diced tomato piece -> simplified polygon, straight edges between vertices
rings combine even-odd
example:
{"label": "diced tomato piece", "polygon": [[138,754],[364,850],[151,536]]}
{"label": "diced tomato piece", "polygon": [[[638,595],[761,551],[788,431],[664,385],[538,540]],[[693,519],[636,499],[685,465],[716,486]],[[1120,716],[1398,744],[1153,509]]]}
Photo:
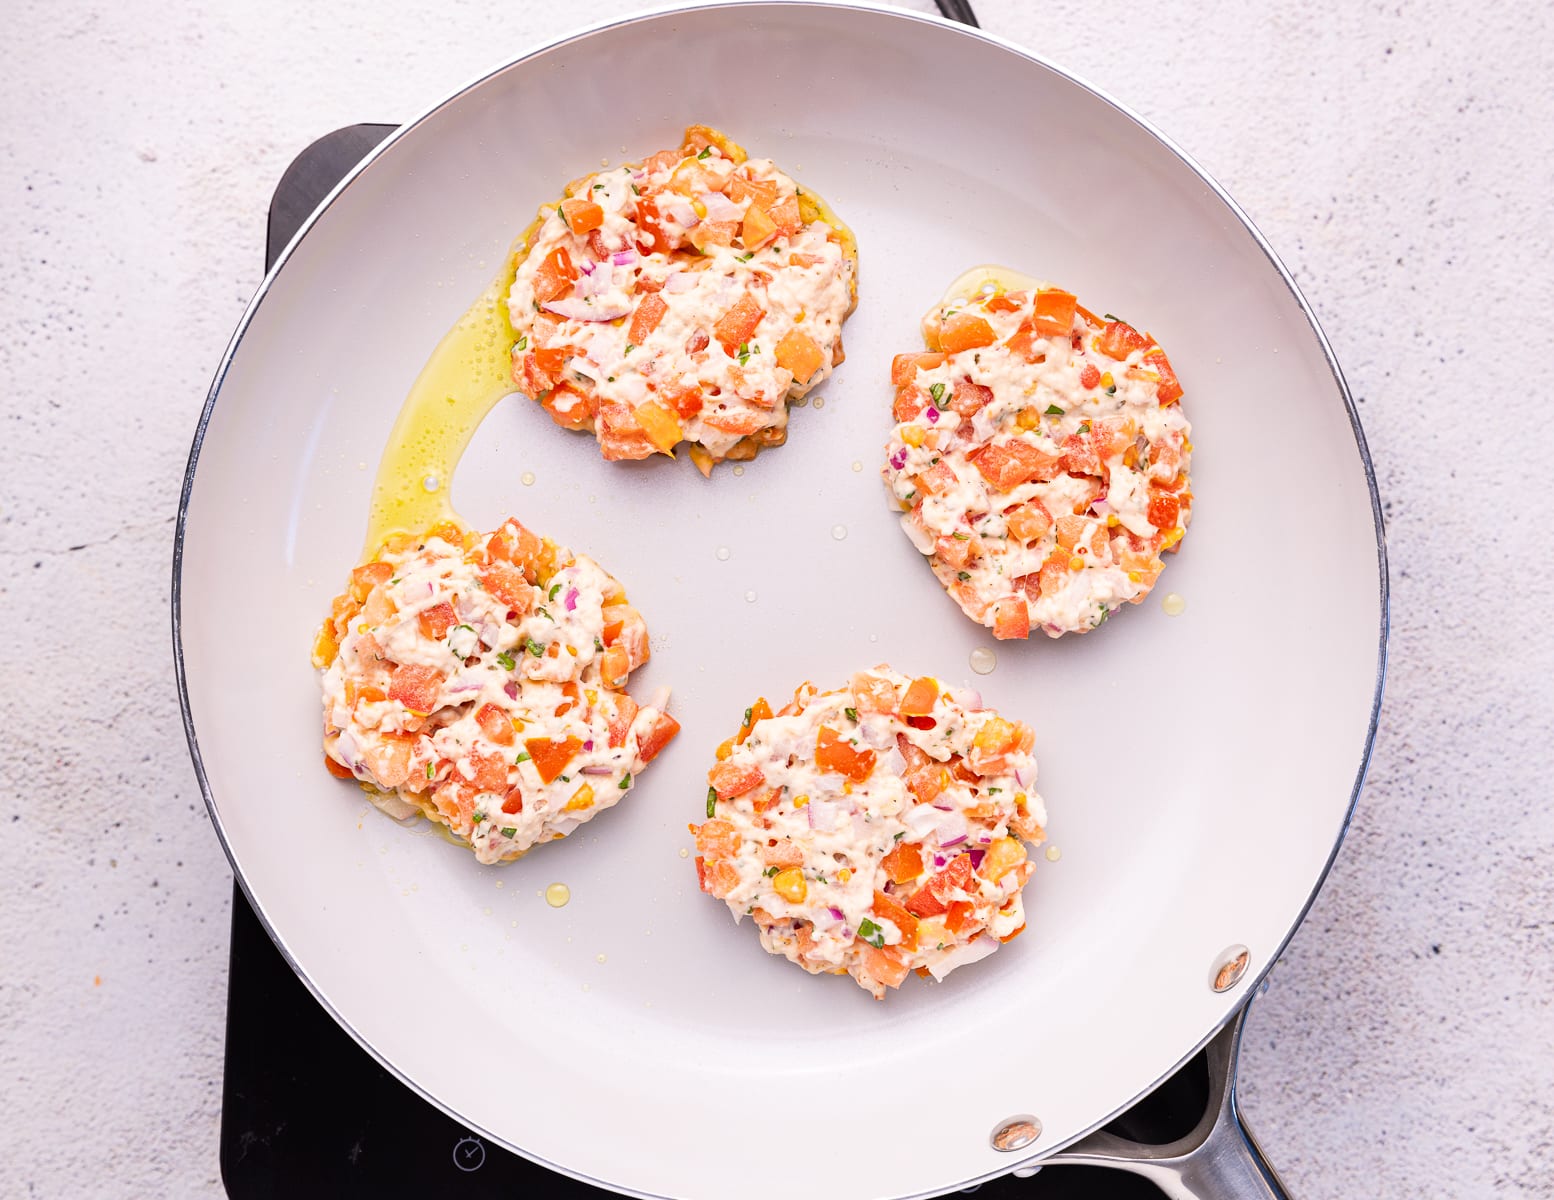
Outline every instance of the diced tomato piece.
{"label": "diced tomato piece", "polygon": [[996,338],[991,326],[984,318],[970,313],[960,312],[946,319],[939,328],[939,346],[945,352],[951,354],[992,345]]}
{"label": "diced tomato piece", "polygon": [[721,818],[711,818],[699,827],[692,826],[697,851],[710,858],[729,858],[735,856],[738,852],[740,840],[736,827],[729,821]]}
{"label": "diced tomato piece", "polygon": [[746,291],[713,326],[713,335],[719,342],[729,357],[736,357],[740,344],[746,344],[765,314],[750,294]]}
{"label": "diced tomato piece", "polygon": [[731,202],[740,203],[749,198],[768,211],[778,203],[778,185],[773,181],[759,181],[746,178],[743,173],[736,172],[730,180],[727,193]]}
{"label": "diced tomato piece", "polygon": [[740,234],[743,245],[748,252],[759,248],[776,236],[777,230],[776,224],[764,207],[757,203],[752,203],[745,213]]}
{"label": "diced tomato piece", "polygon": [[418,626],[424,638],[440,641],[455,624],[459,621],[451,603],[444,601],[420,613],[418,617]]}
{"label": "diced tomato piece", "polygon": [[1156,346],[1144,354],[1143,365],[1155,371],[1160,376],[1157,388],[1157,399],[1161,405],[1168,405],[1176,402],[1184,393],[1177,376],[1163,350]]}
{"label": "diced tomato piece", "polygon": [[763,784],[766,779],[760,769],[752,764],[743,764],[723,760],[708,772],[708,781],[721,799],[730,799],[744,794]]}
{"label": "diced tomato piece", "polygon": [[918,677],[912,681],[900,703],[899,711],[904,715],[926,715],[932,712],[941,690],[939,682],[935,677]]}
{"label": "diced tomato piece", "polygon": [[781,868],[800,867],[804,860],[804,851],[790,838],[784,837],[774,845],[761,847],[761,857],[764,864]]}
{"label": "diced tomato piece", "polygon": [[996,883],[1007,873],[1017,868],[1028,859],[1027,852],[1023,844],[1017,839],[1005,837],[997,839],[990,845],[978,871],[984,877]]}
{"label": "diced tomato piece", "polygon": [[850,679],[849,687],[854,697],[855,707],[861,712],[879,712],[888,713],[896,711],[899,695],[896,686],[886,677],[865,672],[858,672]]}
{"label": "diced tomato piece", "polygon": [[1008,492],[1022,484],[1033,480],[1044,481],[1054,478],[1060,465],[1059,457],[1047,453],[1031,442],[1017,437],[1003,442],[992,442],[970,456],[978,470],[991,485],[999,491]]}
{"label": "diced tomato piece", "polygon": [[544,370],[541,366],[535,352],[519,354],[513,361],[512,378],[518,390],[532,399],[538,399],[557,385],[558,377],[555,373]]}
{"label": "diced tomato piece", "polygon": [[557,247],[543,260],[534,277],[533,283],[535,296],[542,304],[557,299],[565,294],[577,280],[579,273],[565,247]]}
{"label": "diced tomato piece", "polygon": [[603,458],[607,461],[642,460],[654,454],[654,444],[630,407],[624,403],[607,402],[600,405],[596,417],[596,433]]}
{"label": "diced tomato piece", "polygon": [[597,413],[597,401],[592,394],[583,392],[563,383],[550,391],[541,402],[556,424],[568,429],[579,430],[588,428]]}
{"label": "diced tomato piece", "polygon": [[994,620],[993,631],[995,639],[1004,640],[1023,640],[1028,636],[1030,628],[1029,611],[1026,596],[1017,594],[1002,598],[993,605]]}
{"label": "diced tomato piece", "polygon": [[628,331],[628,341],[635,346],[643,345],[657,327],[668,310],[667,302],[657,293],[649,293],[640,300],[634,313]]}
{"label": "diced tomato piece", "polygon": [[955,891],[971,891],[973,876],[969,855],[963,854],[956,857],[919,889],[908,902],[907,909],[919,917],[938,915],[946,912]]}
{"label": "diced tomato piece", "polygon": [[766,698],[761,697],[747,710],[750,718],[742,723],[735,739],[735,744],[742,744],[750,734],[756,724],[773,716],[773,712]]}
{"label": "diced tomato piece", "polygon": [[909,952],[918,949],[918,921],[905,907],[888,895],[876,890],[873,895],[872,912],[894,924],[901,933],[901,941],[897,944],[901,949]]}
{"label": "diced tomato piece", "polygon": [[433,667],[406,664],[395,666],[392,672],[388,696],[412,711],[425,714],[434,710],[439,692],[445,680],[444,675]]}
{"label": "diced tomato piece", "polygon": [[649,194],[643,194],[637,198],[637,209],[636,222],[642,243],[648,253],[662,252],[667,254],[673,248],[663,227],[662,218],[655,197]]}
{"label": "diced tomato piece", "polygon": [[508,788],[507,776],[508,768],[508,759],[504,752],[485,752],[477,748],[471,754],[471,764],[473,771],[472,783],[479,791],[505,794]]}
{"label": "diced tomato piece", "polygon": [[955,382],[952,396],[949,407],[964,417],[971,417],[992,401],[994,395],[991,388],[975,383],[968,378],[964,377]]}
{"label": "diced tomato piece", "polygon": [[1175,495],[1152,490],[1147,512],[1148,521],[1158,529],[1169,530],[1176,528],[1180,514],[1180,502]]}
{"label": "diced tomato piece", "polygon": [[841,775],[855,783],[865,781],[873,770],[876,760],[874,751],[866,748],[858,749],[839,737],[836,731],[823,725],[818,732],[815,753],[816,766],[821,770],[833,772]]}
{"label": "diced tomato piece", "polygon": [[1033,325],[1036,332],[1048,336],[1068,335],[1073,324],[1077,300],[1073,294],[1054,289],[1037,292],[1033,316]]}
{"label": "diced tomato piece", "polygon": [[912,421],[928,407],[929,394],[914,384],[907,383],[898,388],[892,411],[893,418],[898,424]]}
{"label": "diced tomato piece", "polygon": [[1080,380],[1081,386],[1087,389],[1092,389],[1098,387],[1101,377],[1101,371],[1092,363],[1086,363],[1080,374]]}
{"label": "diced tomato piece", "polygon": [[528,529],[515,519],[510,518],[492,536],[487,543],[487,553],[492,559],[508,562],[522,570],[526,578],[533,582],[544,551],[543,539]]}
{"label": "diced tomato piece", "polygon": [[892,361],[891,372],[891,383],[898,388],[904,384],[911,383],[919,371],[931,370],[943,364],[947,356],[943,353],[904,353],[895,355]]}
{"label": "diced tomato piece", "polygon": [[913,882],[923,873],[923,863],[919,845],[912,843],[900,842],[881,860],[881,865],[889,880],[899,886]]}
{"label": "diced tomato piece", "polygon": [[931,494],[940,494],[953,488],[958,484],[958,479],[953,470],[945,461],[941,460],[920,476],[918,480],[921,489]]}
{"label": "diced tomato piece", "polygon": [[680,729],[678,721],[667,713],[660,712],[647,732],[639,738],[639,755],[645,763],[652,761],[671,740],[676,736]]}
{"label": "diced tomato piece", "polygon": [[788,237],[796,236],[803,229],[797,195],[791,195],[767,208],[768,213],[775,224],[779,234]]}
{"label": "diced tomato piece", "polygon": [[936,557],[949,566],[959,569],[964,568],[976,552],[980,552],[980,540],[973,535],[962,534],[958,537],[952,536],[939,537],[935,543],[934,550]]}
{"label": "diced tomato piece", "polygon": [[1098,476],[1102,474],[1102,463],[1093,440],[1084,434],[1076,433],[1063,438],[1060,443],[1061,454],[1058,463],[1063,470],[1072,474]]}
{"label": "diced tomato piece", "polygon": [[630,695],[623,692],[615,694],[608,726],[608,744],[613,748],[618,748],[624,745],[627,736],[638,711],[638,705]]}
{"label": "diced tomato piece", "polygon": [[416,738],[410,735],[389,733],[380,735],[379,740],[367,743],[363,750],[363,758],[368,768],[379,784],[392,789],[405,783],[409,776],[409,763]]}
{"label": "diced tomato piece", "polygon": [[500,810],[510,815],[523,812],[523,797],[520,787],[514,786],[509,789]]}
{"label": "diced tomato piece", "polygon": [[1005,516],[1006,528],[1011,535],[1019,540],[1027,542],[1043,537],[1052,526],[1051,516],[1039,500],[1033,500],[1020,506]]}
{"label": "diced tomato piece", "polygon": [[913,768],[903,777],[903,781],[918,804],[930,803],[943,791],[947,777],[947,771],[941,764],[931,761]]}
{"label": "diced tomato piece", "polygon": [[775,349],[775,359],[779,367],[789,370],[793,374],[795,382],[802,384],[807,383],[824,364],[824,355],[818,344],[806,334],[796,328],[788,332],[778,343]]}
{"label": "diced tomato piece", "polygon": [[514,744],[515,734],[511,719],[504,710],[495,705],[487,703],[476,712],[476,720],[486,738],[495,744],[509,746]]}
{"label": "diced tomato piece", "polygon": [[359,604],[365,602],[370,592],[393,577],[394,569],[391,564],[384,562],[370,562],[353,567],[350,576],[350,595]]}
{"label": "diced tomato piece", "polygon": [[953,934],[960,935],[971,929],[975,923],[975,906],[969,902],[963,901],[956,901],[949,905],[945,915],[945,928]]}
{"label": "diced tomato piece", "polygon": [[326,753],[324,757],[324,763],[330,775],[340,779],[356,779],[353,771],[338,762]]}
{"label": "diced tomato piece", "polygon": [[1123,321],[1113,320],[1106,325],[1100,336],[1098,346],[1101,352],[1116,360],[1124,360],[1132,352],[1146,349],[1151,343],[1150,339],[1139,333],[1135,328]]}
{"label": "diced tomato piece", "polygon": [[563,220],[574,234],[584,235],[600,228],[603,222],[603,208],[596,203],[585,199],[572,198],[562,201],[559,207]]}
{"label": "diced tomato piece", "polygon": [[496,561],[478,571],[477,575],[484,589],[510,609],[518,612],[520,616],[526,614],[533,604],[534,592],[521,569],[506,562]]}
{"label": "diced tomato piece", "polygon": [[718,898],[726,898],[739,884],[739,873],[734,864],[726,859],[721,859],[704,866],[702,858],[697,858],[698,872],[703,890]]}
{"label": "diced tomato piece", "polygon": [[752,434],[765,427],[768,419],[760,412],[721,409],[704,414],[702,418],[705,424],[722,432],[744,436]]}
{"label": "diced tomato piece", "polygon": [[1023,302],[1023,293],[1016,292],[996,295],[985,301],[982,306],[987,311],[991,313],[1011,313],[1019,310]]}
{"label": "diced tomato piece", "polygon": [[861,954],[863,973],[868,977],[890,988],[897,988],[908,973],[908,968],[893,946],[880,949],[866,943]]}
{"label": "diced tomato piece", "polygon": [[548,784],[559,776],[582,748],[582,740],[570,736],[559,742],[546,738],[525,739],[524,745],[543,782]]}

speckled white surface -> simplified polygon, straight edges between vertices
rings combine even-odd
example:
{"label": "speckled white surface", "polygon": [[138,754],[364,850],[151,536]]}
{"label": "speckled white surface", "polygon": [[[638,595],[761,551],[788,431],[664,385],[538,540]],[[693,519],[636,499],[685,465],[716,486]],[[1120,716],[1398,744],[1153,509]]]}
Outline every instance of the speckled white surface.
{"label": "speckled white surface", "polygon": [[[1312,300],[1359,400],[1389,518],[1393,594],[1390,686],[1368,787],[1332,876],[1250,1020],[1242,1079],[1248,1117],[1296,1197],[1554,1195],[1554,804],[1554,641],[1544,576],[1554,550],[1547,387],[1554,231],[1554,17],[1534,3],[1469,11],[1441,2],[1309,6],[979,1],[984,26],[1023,41],[1131,104],[1189,149],[1257,220]],[[344,123],[400,119],[503,57],[628,4],[519,5],[375,3],[170,6],[130,3],[7,6],[7,70],[1,75],[0,354],[4,377],[0,552],[4,556],[6,740],[0,907],[0,1196],[219,1195],[217,1154],[230,876],[188,765],[173,687],[167,613],[172,524],[189,437],[228,335],[260,277],[269,193],[293,154]]]}

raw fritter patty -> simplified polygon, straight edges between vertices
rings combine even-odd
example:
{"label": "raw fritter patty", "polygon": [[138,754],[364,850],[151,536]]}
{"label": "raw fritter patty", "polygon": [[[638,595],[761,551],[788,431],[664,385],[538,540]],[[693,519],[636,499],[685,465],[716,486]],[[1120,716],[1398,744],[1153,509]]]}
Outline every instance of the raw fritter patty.
{"label": "raw fritter patty", "polygon": [[422,538],[396,537],[372,561],[357,567],[318,635],[313,658],[322,669],[325,762],[332,774],[361,782],[391,816],[425,815],[471,846],[484,864],[516,859],[538,842],[560,838],[625,797],[642,770],[679,730],[661,698],[641,708],[625,690],[629,673],[649,658],[647,627],[617,581],[587,556],[575,556],[510,519],[490,536],[442,525]]}
{"label": "raw fritter patty", "polygon": [[1053,637],[1095,629],[1123,602],[1139,603],[1163,570],[1162,552],[1177,550],[1191,517],[1189,425],[1179,403],[1183,391],[1161,346],[1122,320],[1091,315],[1070,293],[1046,285],[1023,293],[989,288],[937,305],[922,322],[928,353],[897,355],[892,366],[895,428],[887,444],[883,478],[903,510],[906,534],[965,613],[1003,639],[1024,638],[1037,629]]}
{"label": "raw fritter patty", "polygon": [[698,851],[696,865],[702,890],[725,900],[737,920],[752,916],[764,947],[814,973],[847,973],[879,999],[913,970],[941,978],[955,967],[990,954],[1025,927],[1020,891],[1033,869],[1024,843],[1044,840],[1045,808],[1034,787],[1033,731],[982,707],[974,693],[954,693],[932,677],[908,678],[883,666],[856,674],[845,689],[822,693],[806,682],[775,716],[763,698],[747,710],[738,733],[719,748],[717,764],[710,770],[705,823],[692,827]]}
{"label": "raw fritter patty", "polygon": [[786,439],[787,403],[819,385],[842,359],[841,326],[856,300],[856,249],[851,233],[768,159],[748,159],[745,151],[713,129],[691,126],[681,147],[656,153],[641,164],[596,172],[570,184],[560,205],[544,207],[526,236],[508,304],[514,330],[513,377],[520,391],[539,401],[563,427],[593,430],[606,460],[641,459],[690,442],[690,455],[704,474],[724,458],[745,459]]}

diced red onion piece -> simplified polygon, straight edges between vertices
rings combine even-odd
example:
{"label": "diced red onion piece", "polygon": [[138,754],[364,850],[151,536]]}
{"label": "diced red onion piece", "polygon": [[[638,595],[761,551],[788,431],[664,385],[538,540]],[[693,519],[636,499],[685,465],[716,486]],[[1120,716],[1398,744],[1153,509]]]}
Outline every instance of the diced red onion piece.
{"label": "diced red onion piece", "polygon": [[571,612],[576,610],[579,594],[579,590],[575,587],[570,587],[565,595],[564,602],[566,611]]}
{"label": "diced red onion piece", "polygon": [[[591,764],[582,768],[580,773],[584,775],[597,776],[613,774],[615,768],[607,764]],[[585,744],[585,749],[588,748]]]}
{"label": "diced red onion piece", "polygon": [[706,208],[706,220],[718,222],[742,221],[744,214],[742,209],[720,193],[712,192],[703,194],[698,197]]}
{"label": "diced red onion piece", "polygon": [[589,304],[581,297],[570,297],[559,300],[546,302],[542,306],[545,310],[568,319],[586,322],[601,322],[613,320],[629,315],[632,311],[630,302],[622,300],[605,304]]}
{"label": "diced red onion piece", "polygon": [[969,853],[973,870],[978,869],[985,855],[986,851],[982,849],[972,849]]}
{"label": "diced red onion piece", "polygon": [[697,285],[696,275],[687,271],[678,271],[669,275],[666,279],[662,290],[673,294],[694,290]]}
{"label": "diced red onion piece", "polygon": [[827,909],[832,918],[840,922],[844,920],[844,913],[838,907],[831,906]]}
{"label": "diced red onion piece", "polygon": [[947,849],[961,844],[967,841],[967,834],[962,834],[941,843],[941,848]]}
{"label": "diced red onion piece", "polygon": [[519,687],[516,681],[509,681],[504,687],[504,691],[509,699],[516,700],[519,698]]}
{"label": "diced red onion piece", "polygon": [[635,251],[628,249],[614,253],[611,258],[612,264],[616,266],[629,266],[634,265],[640,261],[640,255]]}
{"label": "diced red onion piece", "polygon": [[926,408],[925,413],[927,421],[931,424],[937,424],[940,414],[936,408],[931,405]]}

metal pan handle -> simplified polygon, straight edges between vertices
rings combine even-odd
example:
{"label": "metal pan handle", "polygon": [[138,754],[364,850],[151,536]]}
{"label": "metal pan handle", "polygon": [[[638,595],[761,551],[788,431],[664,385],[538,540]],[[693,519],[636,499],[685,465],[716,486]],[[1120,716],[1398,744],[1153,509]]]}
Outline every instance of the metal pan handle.
{"label": "metal pan handle", "polygon": [[1147,1178],[1173,1200],[1289,1200],[1289,1196],[1241,1118],[1236,1093],[1237,1059],[1249,1004],[1204,1048],[1209,1074],[1209,1102],[1204,1116],[1192,1132],[1169,1144],[1159,1146],[1143,1144],[1103,1131],[1090,1135],[1046,1161],[1055,1164],[1098,1166],[1126,1170]]}

